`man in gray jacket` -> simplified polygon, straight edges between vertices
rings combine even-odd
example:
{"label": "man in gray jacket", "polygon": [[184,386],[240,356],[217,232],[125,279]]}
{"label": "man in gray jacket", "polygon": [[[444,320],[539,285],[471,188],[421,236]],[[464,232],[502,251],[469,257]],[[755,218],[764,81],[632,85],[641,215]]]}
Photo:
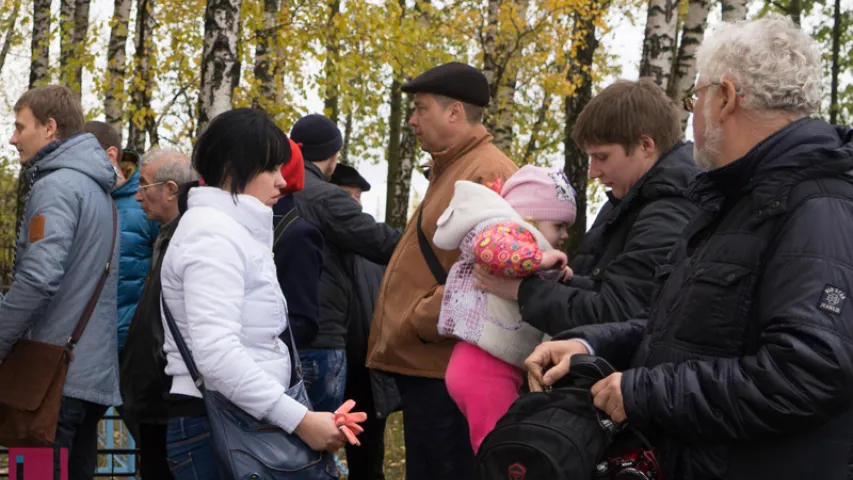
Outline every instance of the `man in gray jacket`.
{"label": "man in gray jacket", "polygon": [[97,465],[97,426],[107,407],[121,404],[118,376],[116,319],[118,246],[110,253],[113,224],[113,206],[109,193],[115,185],[116,173],[95,137],[82,131],[84,124],[82,109],[74,94],[66,87],[51,85],[33,89],[25,93],[15,105],[15,131],[10,141],[17,149],[31,187],[18,235],[12,286],[0,305],[0,362],[4,359],[18,340],[24,338],[60,345],[65,344],[80,318],[107,261],[111,260],[110,274],[69,366],[56,436],[56,446],[69,449],[69,479],[92,479]]}

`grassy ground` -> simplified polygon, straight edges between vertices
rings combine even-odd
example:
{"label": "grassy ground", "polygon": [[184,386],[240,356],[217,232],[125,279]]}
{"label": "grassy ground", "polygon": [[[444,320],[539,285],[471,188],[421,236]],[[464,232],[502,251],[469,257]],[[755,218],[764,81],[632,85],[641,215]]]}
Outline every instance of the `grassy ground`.
{"label": "grassy ground", "polygon": [[[402,414],[398,412],[390,416],[387,423],[385,438],[385,456],[384,469],[386,480],[405,480],[405,450],[403,432]],[[345,456],[342,449],[341,458],[345,460]]]}
{"label": "grassy ground", "polygon": [[[403,430],[402,415],[399,413],[394,413],[388,420],[386,431],[386,437],[385,474],[387,480],[405,480],[405,449],[403,437]],[[0,477],[7,473],[7,458],[3,454],[0,458]],[[106,456],[102,455],[99,459],[99,465],[103,467],[106,466]],[[101,479],[106,479],[111,477],[95,477]],[[112,477],[117,480],[119,477]],[[342,458],[344,458],[343,451],[342,452]]]}

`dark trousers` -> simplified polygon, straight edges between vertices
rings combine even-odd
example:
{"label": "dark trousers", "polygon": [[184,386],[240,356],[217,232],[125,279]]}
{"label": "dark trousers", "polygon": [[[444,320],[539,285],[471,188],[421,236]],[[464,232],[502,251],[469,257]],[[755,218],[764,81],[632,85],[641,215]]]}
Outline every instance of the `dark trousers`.
{"label": "dark trousers", "polygon": [[467,422],[455,403],[449,395],[443,380],[399,375],[396,381],[402,398],[404,421],[404,435],[406,447],[406,480],[469,480],[474,477],[475,458],[470,442]]}
{"label": "dark trousers", "polygon": [[157,479],[170,480],[172,477],[167,458],[166,442],[167,430],[167,424],[159,424],[141,423],[139,426],[139,435],[138,444],[140,452],[140,456],[139,469],[141,477],[146,480],[151,479]]}
{"label": "dark trousers", "polygon": [[[69,480],[91,480],[94,476],[97,466],[98,434],[98,424],[108,407],[83,400],[67,397],[63,397],[60,410],[54,447],[67,448],[69,461],[68,468]],[[56,478],[60,478],[59,472],[55,472]]]}
{"label": "dark trousers", "polygon": [[363,365],[363,361],[352,361],[348,360],[348,367],[346,383],[346,398],[354,400],[356,404],[355,410],[365,412],[368,418],[361,425],[364,430],[359,436],[360,446],[346,445],[346,455],[349,472],[348,480],[384,480],[384,454],[385,444],[384,440],[386,420],[377,418],[376,410],[369,371]]}

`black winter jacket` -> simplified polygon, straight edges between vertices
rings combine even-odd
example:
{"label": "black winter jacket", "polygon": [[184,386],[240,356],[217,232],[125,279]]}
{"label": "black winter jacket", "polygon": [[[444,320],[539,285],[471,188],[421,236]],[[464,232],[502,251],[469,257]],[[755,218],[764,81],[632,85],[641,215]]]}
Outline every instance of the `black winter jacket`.
{"label": "black winter jacket", "polygon": [[621,201],[611,196],[586,234],[570,264],[575,276],[568,285],[548,282],[534,275],[522,282],[519,291],[518,300],[523,320],[550,335],[581,325],[628,320],[648,306],[653,293],[655,268],[663,264],[672,247],[691,217],[699,210],[685,195],[686,189],[700,171],[695,165],[692,155],[693,143],[686,143],[678,146],[660,159],[629,191]]}
{"label": "black winter jacket", "polygon": [[136,421],[144,423],[162,423],[168,420],[170,408],[165,396],[171,387],[171,377],[165,374],[166,358],[163,350],[164,336],[160,305],[161,284],[160,273],[164,256],[178,224],[177,218],[162,226],[153,246],[151,265],[145,280],[139,302],[129,327],[125,345],[120,354],[120,383],[124,408],[128,415]]}
{"label": "black winter jacket", "polygon": [[385,271],[385,267],[368,261],[361,257],[350,255],[347,261],[355,287],[354,296],[351,302],[350,323],[348,331],[347,350],[347,398],[351,398],[364,406],[372,406],[372,411],[367,412],[371,417],[382,419],[401,408],[401,401],[394,377],[383,372],[366,368],[368,342],[374,310]]}
{"label": "black winter jacket", "polygon": [[319,296],[320,300],[319,331],[310,348],[345,349],[348,324],[349,299],[352,295],[352,282],[348,275],[345,263],[345,254],[356,254],[382,265],[387,264],[401,236],[401,232],[382,223],[377,223],[373,217],[363,212],[361,206],[348,194],[335,185],[326,182],[319,168],[310,162],[305,162],[305,184],[303,190],[294,194],[298,211],[301,217],[321,231],[324,239],[324,251],[323,272],[320,279]]}
{"label": "black winter jacket", "polygon": [[[273,207],[275,229],[273,251],[278,280],[287,303],[288,319],[298,351],[308,348],[314,341],[319,330],[319,291],[320,279],[323,268],[323,237],[319,230],[300,217],[295,211],[295,201],[292,195],[287,195],[278,201]],[[281,339],[289,343],[289,333],[284,332]]]}
{"label": "black winter jacket", "polygon": [[738,161],[700,176],[690,193],[702,208],[674,249],[672,266],[659,269],[660,278],[669,277],[657,292],[650,310],[631,322],[581,327],[560,336],[585,338],[597,353],[624,370],[621,387],[629,425],[646,432],[659,449],[670,478],[700,480],[705,479],[846,480],[853,432],[853,278],[853,131],[804,118],[769,137]]}

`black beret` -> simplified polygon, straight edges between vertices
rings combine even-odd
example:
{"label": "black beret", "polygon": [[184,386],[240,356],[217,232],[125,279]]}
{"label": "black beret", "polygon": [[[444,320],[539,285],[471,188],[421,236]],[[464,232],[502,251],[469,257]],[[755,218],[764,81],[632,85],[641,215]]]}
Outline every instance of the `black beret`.
{"label": "black beret", "polygon": [[451,62],[428,70],[403,86],[402,91],[408,93],[429,93],[441,95],[480,107],[485,107],[489,104],[490,96],[490,87],[485,75],[478,69],[466,64],[457,62]]}
{"label": "black beret", "polygon": [[330,181],[334,184],[340,186],[354,186],[359,188],[365,192],[370,191],[371,185],[360,175],[356,169],[349,165],[341,163],[338,163]]}

